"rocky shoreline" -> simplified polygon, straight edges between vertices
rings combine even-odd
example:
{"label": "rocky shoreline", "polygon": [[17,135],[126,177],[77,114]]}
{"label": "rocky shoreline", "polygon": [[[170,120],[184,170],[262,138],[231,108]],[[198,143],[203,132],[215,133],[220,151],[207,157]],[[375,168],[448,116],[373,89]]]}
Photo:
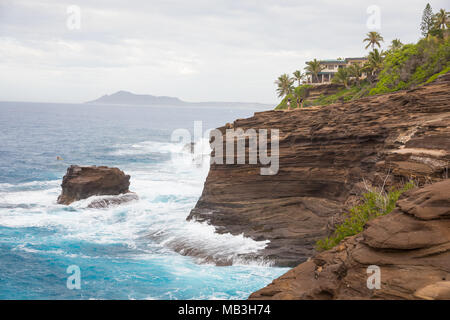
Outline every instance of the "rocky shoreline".
{"label": "rocky shoreline", "polygon": [[[320,291],[317,286],[311,291],[296,291],[297,286],[305,286],[297,278],[315,282],[310,274],[322,266],[315,263],[315,242],[331,233],[336,223],[341,221],[344,212],[357,203],[367,187],[397,187],[411,180],[421,187],[447,179],[450,159],[450,74],[446,73],[432,83],[410,90],[364,98],[351,102],[291,111],[270,111],[257,113],[251,118],[239,120],[220,128],[226,144],[225,129],[230,128],[247,130],[252,128],[280,129],[280,169],[277,175],[263,176],[259,174],[260,165],[226,165],[212,164],[201,197],[187,219],[208,222],[220,233],[243,234],[255,240],[270,240],[269,246],[257,253],[257,257],[273,261],[274,265],[294,267],[304,262],[267,288],[255,293],[251,298],[366,298],[371,297],[362,291],[342,292],[336,289]],[[448,264],[437,271],[428,258],[418,258],[417,262],[426,264],[412,271],[418,279],[414,284],[414,288],[383,291],[379,298],[419,298],[416,291],[429,282],[448,281]],[[345,248],[352,246],[353,250],[370,250],[372,257],[349,267],[348,274],[368,263],[383,263],[384,255],[376,254],[377,250],[392,250],[376,244],[383,228],[374,221],[364,235],[345,241]],[[398,230],[391,229],[392,236],[399,232],[416,234],[414,222],[401,228],[405,216],[415,215],[400,204],[400,209],[379,220],[397,225]],[[446,203],[447,213],[429,219],[442,224],[443,242],[438,244],[439,258],[449,261],[449,246],[448,203]],[[341,253],[332,250],[318,256],[328,256],[323,265],[331,264],[333,268],[325,268],[331,277],[336,277],[334,268],[341,268],[329,262]],[[402,250],[387,255],[392,257],[393,269],[403,260],[394,258],[402,254]],[[348,253],[349,257],[340,258],[345,266],[354,254]],[[431,238],[424,247],[442,241]],[[434,222],[428,222],[422,226],[427,230]],[[397,271],[392,271],[395,278],[401,272],[397,266]],[[372,240],[365,242],[359,238],[367,239],[371,234]],[[398,281],[411,281],[407,276]],[[332,279],[333,285],[342,278]],[[413,198],[407,203],[416,205]],[[353,275],[361,276],[362,269]],[[419,248],[420,253],[429,249]],[[416,216],[408,219],[423,219]],[[429,233],[430,238],[438,235]],[[420,277],[428,279],[421,282]]]}
{"label": "rocky shoreline", "polygon": [[[279,173],[274,175],[262,175],[258,164],[212,164],[201,197],[187,219],[210,223],[220,233],[242,234],[257,241],[268,240],[266,248],[258,252],[240,256],[241,261],[249,260],[272,263],[276,266],[295,267],[266,287],[252,294],[249,299],[450,299],[450,181],[447,176],[450,160],[450,72],[431,84],[411,90],[365,98],[347,103],[289,111],[270,111],[257,113],[251,118],[238,120],[218,129],[222,132],[224,146],[227,142],[226,129],[278,129],[280,133],[279,142]],[[68,205],[76,201],[99,195],[89,203],[88,208],[102,208],[135,200],[138,196],[129,190],[130,176],[117,168],[71,165],[64,177],[58,203]],[[370,222],[362,233],[346,239],[335,248],[318,254],[315,249],[315,241],[331,234],[336,224],[342,221],[344,212],[360,201],[361,195],[370,187],[397,187],[411,180],[420,187],[403,194],[394,211]],[[370,265],[382,269],[381,289],[372,290],[366,285],[367,269]],[[200,248],[187,248],[182,245],[173,249],[183,254],[207,258]],[[231,261],[210,259],[218,265],[229,265]],[[246,142],[246,157],[250,153]]]}
{"label": "rocky shoreline", "polygon": [[[264,288],[252,294],[249,299],[428,299],[450,299],[450,178],[446,180],[412,190],[404,194],[398,202],[396,210],[389,214],[370,221],[365,231],[361,234],[347,238],[337,247],[319,254],[291,270]],[[380,280],[379,288],[369,288],[366,283],[369,276],[367,269],[370,265],[379,268]]]}
{"label": "rocky shoreline", "polygon": [[[398,186],[412,178],[418,185],[442,180],[448,176],[448,165],[450,158],[450,74],[446,74],[433,83],[410,90],[364,98],[359,100],[322,107],[313,107],[289,112],[271,111],[256,113],[252,118],[236,120],[233,124],[219,128],[223,132],[230,126],[236,129],[265,128],[276,128],[280,130],[280,169],[277,175],[263,176],[259,174],[260,165],[226,165],[212,164],[201,196],[188,218],[207,222],[215,226],[218,233],[243,234],[256,240],[270,240],[269,246],[257,255],[273,261],[278,266],[295,266],[313,255],[315,241],[331,232],[335,223],[339,221],[343,212],[356,203],[367,186]],[[227,139],[223,134],[224,145]]]}

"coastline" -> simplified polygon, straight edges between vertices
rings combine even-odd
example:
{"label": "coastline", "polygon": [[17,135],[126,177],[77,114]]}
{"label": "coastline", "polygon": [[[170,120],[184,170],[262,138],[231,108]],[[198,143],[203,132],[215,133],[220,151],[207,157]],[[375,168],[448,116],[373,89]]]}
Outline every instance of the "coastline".
{"label": "coastline", "polygon": [[218,233],[242,234],[258,241],[269,240],[268,247],[257,253],[257,257],[273,261],[275,266],[294,267],[316,255],[315,241],[330,234],[347,209],[356,204],[367,186],[392,188],[412,179],[420,186],[443,180],[450,157],[450,112],[449,96],[450,76],[449,72],[434,82],[412,89],[364,98],[350,102],[290,111],[268,111],[256,113],[253,117],[236,120],[233,124],[219,128],[225,141],[225,128],[280,128],[280,172],[273,176],[259,176],[259,165],[224,165],[212,164],[200,198],[187,219],[207,222],[215,227]]}

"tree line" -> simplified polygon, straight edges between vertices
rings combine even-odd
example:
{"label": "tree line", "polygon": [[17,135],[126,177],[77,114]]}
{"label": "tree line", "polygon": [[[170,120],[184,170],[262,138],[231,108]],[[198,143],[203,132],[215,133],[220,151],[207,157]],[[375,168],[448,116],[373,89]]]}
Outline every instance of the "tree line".
{"label": "tree line", "polygon": [[[351,85],[360,85],[363,74],[369,83],[371,84],[377,81],[377,76],[382,69],[384,60],[387,55],[400,49],[405,45],[398,39],[392,40],[387,50],[381,50],[381,43],[385,41],[379,32],[372,31],[367,33],[362,42],[366,43],[365,49],[371,49],[367,56],[367,60],[362,66],[358,63],[352,63],[348,66],[339,68],[332,78],[332,82],[344,85],[347,89]],[[276,89],[278,96],[282,98],[295,93],[295,81],[298,86],[302,85],[309,74],[313,83],[318,81],[318,75],[325,68],[318,59],[314,59],[307,62],[303,72],[299,70],[294,71],[292,75],[286,74],[280,75],[275,82],[277,89]],[[449,33],[449,13],[444,9],[440,9],[437,13],[433,13],[431,6],[427,4],[423,12],[420,29],[423,37],[430,37],[447,38]]]}

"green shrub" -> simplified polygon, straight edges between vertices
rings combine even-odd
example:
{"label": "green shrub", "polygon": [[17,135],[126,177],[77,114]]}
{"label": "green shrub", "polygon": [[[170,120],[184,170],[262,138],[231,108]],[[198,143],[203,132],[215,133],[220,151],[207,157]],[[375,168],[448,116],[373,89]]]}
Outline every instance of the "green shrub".
{"label": "green shrub", "polygon": [[416,44],[409,44],[405,45],[400,49],[393,51],[389,51],[384,61],[383,68],[378,77],[378,81],[375,87],[369,91],[370,95],[392,92],[413,87],[424,83],[434,75],[442,72],[450,67],[450,43],[448,39],[440,39],[433,37],[421,40]]}
{"label": "green shrub", "polygon": [[450,66],[446,67],[445,69],[440,72],[435,74],[428,79],[425,83],[429,83],[437,79],[437,77],[444,74],[448,72],[450,72]]}
{"label": "green shrub", "polygon": [[387,193],[372,191],[364,194],[362,198],[362,204],[356,206],[350,209],[350,212],[346,214],[346,218],[341,224],[337,225],[333,234],[329,237],[317,241],[316,246],[317,250],[321,251],[330,249],[337,245],[345,238],[362,232],[367,222],[379,216],[385,215],[391,212],[395,208],[395,204],[402,193],[413,188],[415,186],[411,181],[399,189],[394,189]]}

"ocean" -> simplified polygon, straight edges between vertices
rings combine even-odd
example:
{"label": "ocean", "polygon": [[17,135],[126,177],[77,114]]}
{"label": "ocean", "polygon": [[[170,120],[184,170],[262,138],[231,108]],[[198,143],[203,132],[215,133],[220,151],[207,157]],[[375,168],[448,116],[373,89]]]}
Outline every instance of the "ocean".
{"label": "ocean", "polygon": [[[266,285],[285,272],[286,268],[271,267],[269,263],[259,261],[245,262],[239,260],[238,254],[256,252],[268,244],[263,241],[255,241],[241,235],[217,234],[211,225],[185,220],[201,193],[209,167],[209,147],[205,138],[196,142],[202,147],[201,160],[196,159],[182,143],[170,141],[174,129],[183,128],[193,132],[195,121],[202,121],[203,129],[216,128],[236,119],[251,116],[256,109],[248,107],[239,108],[112,106],[100,105],[0,102],[0,299],[245,299],[252,292]],[[131,175],[130,190],[138,194],[140,200],[104,209],[87,209],[87,200],[78,201],[68,206],[58,205],[56,200],[61,190],[60,185],[67,168],[70,164],[115,166]],[[233,259],[232,266],[216,266],[207,259],[185,256],[178,252],[199,248],[212,257]],[[80,289],[69,288],[67,284],[70,273],[67,268],[74,265],[80,268]]]}

